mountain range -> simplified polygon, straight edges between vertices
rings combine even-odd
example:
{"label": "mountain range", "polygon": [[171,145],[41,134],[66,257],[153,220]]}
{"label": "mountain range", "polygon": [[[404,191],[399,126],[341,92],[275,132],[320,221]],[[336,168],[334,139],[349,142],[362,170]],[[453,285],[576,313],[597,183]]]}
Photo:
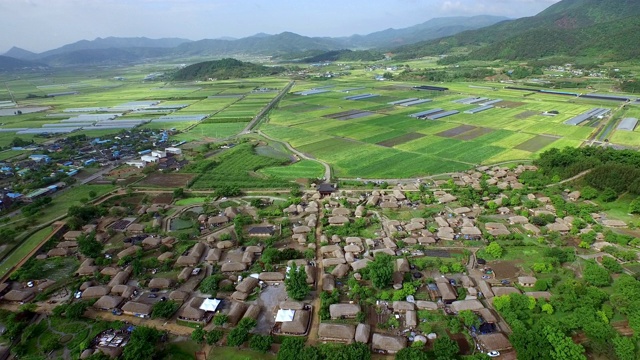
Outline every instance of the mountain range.
{"label": "mountain range", "polygon": [[[513,20],[491,16],[436,18],[421,24],[401,29],[389,29],[369,34],[337,38],[304,36],[289,32],[272,35],[261,33],[241,39],[218,38],[195,41],[176,38],[155,39],[141,38],[99,38],[92,41],[84,40],[38,54],[14,47],[3,55],[25,61],[35,61],[34,68],[43,65],[66,66],[133,63],[163,58],[207,57],[272,56],[287,60],[300,59],[311,61],[338,60],[378,60],[382,53],[391,52],[399,60],[446,54],[454,51],[467,54],[450,58],[455,60],[470,59],[492,60],[496,59],[523,60],[554,56],[591,57],[606,60],[623,60],[636,58],[640,53],[640,0],[562,0],[534,16]],[[31,64],[13,62],[8,69],[14,69],[17,63],[27,67]]]}
{"label": "mountain range", "polygon": [[244,55],[274,56],[312,51],[320,52],[347,49],[361,49],[391,47],[451,35],[458,32],[487,26],[508,19],[504,17],[481,15],[483,16],[439,18],[433,19],[421,24],[401,29],[390,29],[366,35],[356,35],[340,38],[318,37],[308,37],[289,32],[272,35],[263,33],[240,39],[229,38],[207,39],[196,41],[177,38],[151,39],[142,37],[134,38],[119,38],[115,37],[99,38],[91,41],[83,40],[41,53],[34,53],[15,46],[3,55],[27,61],[37,61],[56,66],[90,64],[127,63],[140,61],[151,58],[185,56],[213,56],[218,57]]}

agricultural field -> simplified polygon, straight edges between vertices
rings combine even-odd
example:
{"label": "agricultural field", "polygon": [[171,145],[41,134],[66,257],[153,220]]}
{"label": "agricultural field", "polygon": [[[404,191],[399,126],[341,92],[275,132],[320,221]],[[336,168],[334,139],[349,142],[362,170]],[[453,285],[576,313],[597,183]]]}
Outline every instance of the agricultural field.
{"label": "agricultural field", "polygon": [[[330,164],[338,177],[384,178],[413,177],[467,169],[473,166],[534,159],[538,154],[552,148],[575,147],[590,139],[607,120],[588,121],[579,126],[566,125],[564,122],[595,107],[605,107],[615,111],[620,104],[539,93],[529,93],[506,89],[501,84],[445,83],[451,90],[443,92],[415,91],[409,83],[365,81],[352,76],[349,80],[335,80],[323,82],[322,87],[329,92],[306,96],[296,94],[319,86],[311,82],[298,82],[261,127],[266,134],[288,142],[297,149]],[[637,130],[633,132],[614,131],[610,142],[628,146],[640,146],[640,137]],[[455,102],[470,97],[492,100],[501,99],[492,109],[474,114],[464,113],[481,105]],[[408,115],[431,109],[456,110],[460,113],[436,120],[418,119]],[[387,103],[411,98],[428,99],[433,101],[412,106],[392,105]],[[346,97],[366,94],[380,95],[359,100],[350,100]],[[624,116],[640,115],[640,111],[633,107]],[[555,116],[543,115],[548,112],[558,112]]]}

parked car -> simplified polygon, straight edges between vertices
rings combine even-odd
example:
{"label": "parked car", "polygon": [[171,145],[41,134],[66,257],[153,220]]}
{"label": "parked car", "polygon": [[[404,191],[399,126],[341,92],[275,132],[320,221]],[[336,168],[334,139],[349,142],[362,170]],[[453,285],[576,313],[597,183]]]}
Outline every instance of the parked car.
{"label": "parked car", "polygon": [[148,298],[156,298],[158,297],[157,294],[152,294],[154,293],[150,294],[149,293]]}
{"label": "parked car", "polygon": [[496,357],[500,356],[500,352],[496,351],[491,351],[486,354],[490,357]]}
{"label": "parked car", "polygon": [[75,294],[75,299],[80,299],[82,294],[82,291],[77,291]]}

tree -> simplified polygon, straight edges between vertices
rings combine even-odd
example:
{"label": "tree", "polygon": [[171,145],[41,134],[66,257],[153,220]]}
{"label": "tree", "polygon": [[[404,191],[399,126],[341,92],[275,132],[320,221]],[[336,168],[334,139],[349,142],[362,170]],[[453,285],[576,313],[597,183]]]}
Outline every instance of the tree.
{"label": "tree", "polygon": [[446,336],[441,336],[436,339],[433,346],[433,350],[436,355],[436,360],[447,360],[454,359],[460,350],[457,342],[453,340]]}
{"label": "tree", "polygon": [[587,263],[583,272],[583,276],[584,280],[593,285],[598,287],[602,287],[610,285],[612,281],[611,277],[608,271],[598,265],[594,262],[591,261]]}
{"label": "tree", "polygon": [[94,258],[100,257],[102,255],[103,245],[101,242],[97,241],[95,237],[95,233],[90,233],[92,234],[84,235],[80,236],[77,241],[78,245],[78,251],[83,255],[87,257]]}
{"label": "tree", "polygon": [[637,359],[635,346],[634,341],[630,338],[617,335],[613,339],[613,344],[614,350],[618,360],[632,360]]}
{"label": "tree", "polygon": [[227,345],[231,347],[239,347],[249,339],[249,331],[241,327],[236,327],[228,334],[227,339]]}
{"label": "tree", "polygon": [[224,277],[220,274],[215,274],[206,278],[200,283],[199,290],[203,293],[211,295],[215,295],[217,292],[219,288],[219,283],[223,278]]}
{"label": "tree", "polygon": [[285,284],[288,296],[293,299],[299,301],[304,300],[310,292],[310,286],[306,283],[307,275],[304,267],[298,268],[295,263],[293,263],[285,279]]}
{"label": "tree", "polygon": [[462,310],[464,311],[460,311],[458,315],[461,320],[462,318],[462,320],[467,327],[475,326],[476,328],[480,326],[480,320],[476,314],[469,310]]}
{"label": "tree", "polygon": [[606,188],[600,195],[600,199],[604,202],[611,202],[615,201],[618,197],[617,193],[614,189],[610,188]]}
{"label": "tree", "polygon": [[205,337],[206,343],[209,345],[213,345],[223,339],[224,333],[223,331],[219,329],[215,329],[206,333]]}
{"label": "tree", "polygon": [[623,272],[623,268],[617,260],[608,256],[604,256],[602,259],[602,264],[604,268],[613,273],[621,273]]}
{"label": "tree", "polygon": [[430,356],[425,352],[418,348],[408,347],[410,348],[405,348],[399,351],[396,355],[396,360],[431,360]]}
{"label": "tree", "polygon": [[597,198],[599,191],[594,188],[590,186],[586,186],[581,189],[581,198],[585,199],[586,200],[591,200]]}
{"label": "tree", "polygon": [[301,358],[300,356],[302,352],[305,347],[305,338],[290,337],[286,337],[282,342],[280,349],[277,355],[277,360],[296,360]]}
{"label": "tree", "polygon": [[152,318],[160,318],[169,319],[179,308],[181,306],[174,301],[168,300],[170,301],[159,301],[154,304],[152,308]]}
{"label": "tree", "polygon": [[552,304],[546,303],[541,306],[541,310],[549,315],[552,315],[554,311]]}
{"label": "tree", "polygon": [[632,201],[631,202],[629,208],[629,212],[633,214],[640,214],[640,197],[638,198],[637,198]]}
{"label": "tree", "polygon": [[584,348],[580,345],[574,343],[571,338],[566,336],[557,328],[548,325],[543,328],[543,333],[553,349],[550,353],[551,359],[556,360],[586,360],[584,353]]}
{"label": "tree", "polygon": [[271,349],[271,346],[273,342],[273,338],[271,336],[267,335],[255,335],[250,339],[249,343],[249,347],[252,349],[260,352],[265,353]]}
{"label": "tree", "polygon": [[180,198],[184,197],[184,189],[182,188],[177,188],[173,190],[173,195],[174,199],[182,199]]}
{"label": "tree", "polygon": [[369,273],[370,278],[374,287],[380,289],[384,288],[388,286],[392,279],[394,270],[392,257],[388,254],[378,253],[373,260],[367,264],[367,269]]}
{"label": "tree", "polygon": [[228,320],[228,316],[224,314],[220,313],[214,317],[213,322],[216,326],[223,326]]}
{"label": "tree", "polygon": [[80,301],[82,302],[78,302],[68,305],[65,311],[65,317],[69,319],[73,319],[76,320],[81,318],[84,314],[84,313],[89,306],[89,303],[88,303],[84,301]]}
{"label": "tree", "polygon": [[122,356],[122,360],[152,360],[157,359],[155,346],[152,346],[160,339],[161,333],[155,329],[143,326],[137,326],[132,333],[128,343],[124,348]]}
{"label": "tree", "polygon": [[204,342],[205,337],[206,333],[201,327],[197,327],[191,334],[191,339],[197,343],[200,344]]}
{"label": "tree", "polygon": [[500,245],[496,242],[492,242],[492,243],[488,245],[485,249],[485,253],[489,254],[491,257],[496,258],[501,258],[503,254],[503,250]]}

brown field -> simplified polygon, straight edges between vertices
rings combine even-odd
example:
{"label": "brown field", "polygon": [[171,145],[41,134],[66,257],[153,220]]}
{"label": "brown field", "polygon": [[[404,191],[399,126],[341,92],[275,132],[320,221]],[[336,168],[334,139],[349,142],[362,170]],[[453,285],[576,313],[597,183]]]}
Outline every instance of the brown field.
{"label": "brown field", "polygon": [[173,200],[173,195],[170,193],[162,193],[155,197],[152,201],[153,204],[164,204],[162,205],[170,204]]}
{"label": "brown field", "polygon": [[517,277],[520,273],[520,269],[517,264],[511,261],[492,261],[487,264],[493,269],[496,280],[497,279],[509,279]]}
{"label": "brown field", "polygon": [[526,111],[515,116],[514,117],[514,118],[519,119],[526,119],[533,116],[538,114],[538,112],[528,110],[530,111]]}
{"label": "brown field", "polygon": [[416,133],[409,133],[404,135],[390,139],[377,143],[379,145],[387,147],[391,147],[402,144],[414,140],[419,139],[425,136],[424,134]]}
{"label": "brown field", "polygon": [[144,187],[186,187],[189,182],[197,175],[193,174],[169,174],[155,173],[151,174],[137,184],[137,186]]}
{"label": "brown field", "polygon": [[503,101],[495,105],[496,107],[509,108],[516,108],[526,104],[521,102],[505,101]]}
{"label": "brown field", "polygon": [[468,125],[462,125],[455,128],[451,129],[435,134],[435,135],[443,137],[452,138],[460,135],[467,132],[477,129],[476,127]]}
{"label": "brown field", "polygon": [[558,138],[544,135],[539,135],[535,137],[522,143],[515,147],[515,149],[527,151],[531,152],[535,152],[540,150],[545,147],[558,140]]}
{"label": "brown field", "polygon": [[493,129],[485,128],[476,128],[474,129],[466,132],[460,135],[455,137],[456,139],[468,141],[476,138],[493,132],[494,131]]}

